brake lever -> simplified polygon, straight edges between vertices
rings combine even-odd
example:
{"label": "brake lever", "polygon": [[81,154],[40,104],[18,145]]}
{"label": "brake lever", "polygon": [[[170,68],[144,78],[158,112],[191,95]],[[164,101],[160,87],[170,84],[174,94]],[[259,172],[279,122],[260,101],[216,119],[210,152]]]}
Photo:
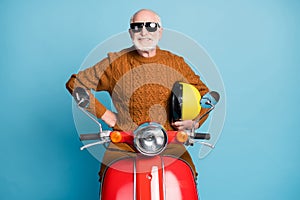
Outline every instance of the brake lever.
{"label": "brake lever", "polygon": [[193,140],[191,141],[193,144],[198,143],[211,148],[212,149],[216,148],[215,147],[214,145],[206,142]]}
{"label": "brake lever", "polygon": [[80,149],[81,151],[85,149],[93,146],[102,144],[110,142],[110,139],[106,139],[92,143],[87,144],[81,147]]}

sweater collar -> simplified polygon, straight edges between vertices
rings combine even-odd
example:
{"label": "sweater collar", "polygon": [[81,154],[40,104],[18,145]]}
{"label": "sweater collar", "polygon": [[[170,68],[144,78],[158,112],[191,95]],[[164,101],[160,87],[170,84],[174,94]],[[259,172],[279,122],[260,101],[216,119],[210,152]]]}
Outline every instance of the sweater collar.
{"label": "sweater collar", "polygon": [[134,47],[133,46],[134,51],[132,53],[132,57],[137,60],[144,63],[151,63],[156,62],[160,59],[161,55],[161,50],[157,45],[156,50],[156,55],[152,57],[144,57],[140,55]]}

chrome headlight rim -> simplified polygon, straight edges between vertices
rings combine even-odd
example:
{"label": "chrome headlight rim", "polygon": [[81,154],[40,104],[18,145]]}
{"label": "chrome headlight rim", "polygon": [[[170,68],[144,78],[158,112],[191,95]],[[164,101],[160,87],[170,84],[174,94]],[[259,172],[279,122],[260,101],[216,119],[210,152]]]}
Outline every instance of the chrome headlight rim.
{"label": "chrome headlight rim", "polygon": [[[134,145],[138,152],[146,156],[154,156],[158,155],[165,150],[166,146],[167,146],[168,138],[167,133],[163,126],[158,123],[154,122],[148,122],[141,124],[134,132]],[[150,145],[145,145],[147,143]]]}

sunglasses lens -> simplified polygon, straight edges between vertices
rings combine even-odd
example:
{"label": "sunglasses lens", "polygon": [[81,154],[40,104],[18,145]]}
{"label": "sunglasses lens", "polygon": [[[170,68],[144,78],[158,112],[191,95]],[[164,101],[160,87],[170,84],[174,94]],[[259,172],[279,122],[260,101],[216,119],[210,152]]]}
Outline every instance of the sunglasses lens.
{"label": "sunglasses lens", "polygon": [[130,26],[131,30],[135,33],[136,33],[141,31],[144,25],[144,23],[131,23]]}
{"label": "sunglasses lens", "polygon": [[148,32],[155,32],[157,29],[158,24],[153,22],[147,22],[146,21],[145,26]]}

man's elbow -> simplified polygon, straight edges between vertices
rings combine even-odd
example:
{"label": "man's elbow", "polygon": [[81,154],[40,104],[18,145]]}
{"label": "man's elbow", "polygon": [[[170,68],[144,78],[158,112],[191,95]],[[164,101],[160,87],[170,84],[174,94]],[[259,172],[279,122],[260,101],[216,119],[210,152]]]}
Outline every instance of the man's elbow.
{"label": "man's elbow", "polygon": [[66,83],[66,87],[67,89],[70,93],[71,95],[73,93],[75,86],[76,76],[74,73]]}

